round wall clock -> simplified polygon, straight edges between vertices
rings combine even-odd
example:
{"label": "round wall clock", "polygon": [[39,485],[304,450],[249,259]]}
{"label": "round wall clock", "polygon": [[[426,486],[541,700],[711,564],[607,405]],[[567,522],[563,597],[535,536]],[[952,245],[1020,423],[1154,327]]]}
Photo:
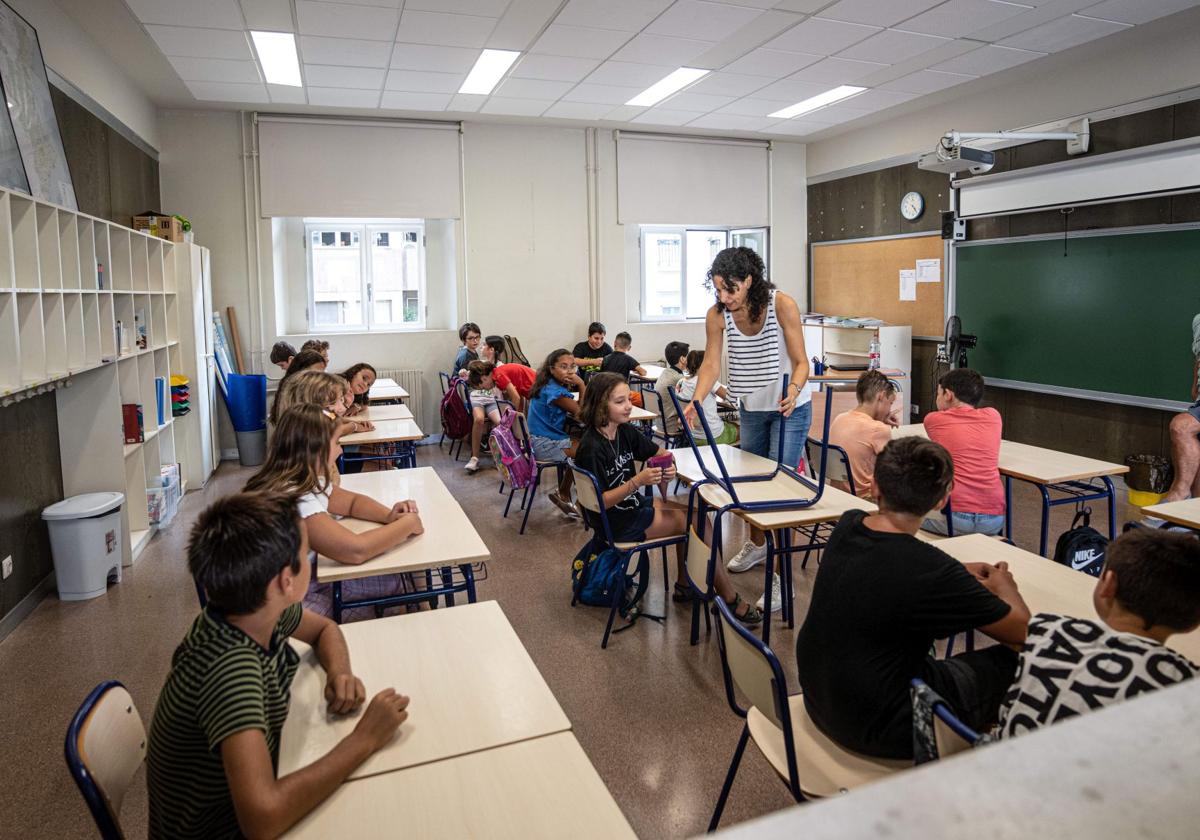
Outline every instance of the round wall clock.
{"label": "round wall clock", "polygon": [[924,208],[924,198],[919,192],[911,191],[903,196],[900,203],[900,211],[904,219],[911,221],[918,219],[922,215]]}

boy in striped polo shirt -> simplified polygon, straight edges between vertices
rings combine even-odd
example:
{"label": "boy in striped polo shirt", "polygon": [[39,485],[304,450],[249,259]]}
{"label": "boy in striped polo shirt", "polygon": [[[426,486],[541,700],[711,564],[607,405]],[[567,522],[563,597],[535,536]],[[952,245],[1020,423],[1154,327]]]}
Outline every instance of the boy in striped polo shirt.
{"label": "boy in striped polo shirt", "polygon": [[364,685],[352,674],[345,639],[334,622],[304,610],[301,603],[311,578],[307,538],[293,498],[283,496],[241,492],[217,501],[198,518],[188,545],[188,567],[209,601],[173,655],[172,666],[155,709],[148,743],[149,834],[151,838],[227,838],[280,835],[330,795],[356,767],[390,740],[406,717],[409,699],[389,688],[374,696],[353,732],[317,761],[280,779],[276,777],[280,735],[288,710],[291,683],[300,660],[286,640],[292,636],[311,645],[327,676],[325,692],[331,714],[352,714],[364,704]]}

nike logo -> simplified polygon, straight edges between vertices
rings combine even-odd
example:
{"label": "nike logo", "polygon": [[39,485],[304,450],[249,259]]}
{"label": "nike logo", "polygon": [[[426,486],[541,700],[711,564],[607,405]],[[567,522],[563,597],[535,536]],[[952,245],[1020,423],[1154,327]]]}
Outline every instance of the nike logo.
{"label": "nike logo", "polygon": [[1090,549],[1076,552],[1070,563],[1071,567],[1076,570],[1079,570],[1098,561],[1103,559],[1103,555],[1098,549]]}

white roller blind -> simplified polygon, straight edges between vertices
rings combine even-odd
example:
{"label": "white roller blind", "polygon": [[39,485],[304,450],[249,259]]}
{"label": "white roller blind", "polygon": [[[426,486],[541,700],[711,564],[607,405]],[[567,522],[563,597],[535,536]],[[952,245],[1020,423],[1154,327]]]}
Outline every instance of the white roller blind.
{"label": "white roller blind", "polygon": [[415,125],[258,116],[261,213],[266,217],[332,216],[398,218],[461,218],[459,143],[457,125]]}
{"label": "white roller blind", "polygon": [[1200,189],[1200,137],[1181,140],[1058,163],[967,179],[958,184],[958,215],[963,218],[1030,212],[1050,208],[1102,203]]}
{"label": "white roller blind", "polygon": [[693,140],[620,133],[617,140],[618,198],[618,222],[624,224],[693,224],[756,227],[769,225],[769,147],[765,142],[745,141]]}

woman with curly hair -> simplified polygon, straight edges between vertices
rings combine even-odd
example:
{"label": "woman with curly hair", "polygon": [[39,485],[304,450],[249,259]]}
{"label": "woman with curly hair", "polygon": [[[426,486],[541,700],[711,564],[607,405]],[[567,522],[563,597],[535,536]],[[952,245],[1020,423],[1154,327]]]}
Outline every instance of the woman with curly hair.
{"label": "woman with curly hair", "polygon": [[[769,282],[762,258],[749,247],[735,247],[719,251],[706,277],[717,298],[706,314],[706,343],[704,360],[696,377],[695,394],[708,394],[717,382],[724,345],[728,342],[728,392],[740,398],[740,448],[796,469],[801,459],[811,421],[811,392],[807,385],[810,368],[804,342],[800,309],[795,300]],[[751,538],[727,564],[731,572],[745,572],[766,560],[765,536],[752,529]],[[779,574],[774,575],[772,611],[782,609]],[[684,409],[684,421],[696,427],[695,402],[690,402]],[[785,431],[782,453],[779,449],[780,424]],[[784,375],[790,377],[786,393],[782,386]]]}

